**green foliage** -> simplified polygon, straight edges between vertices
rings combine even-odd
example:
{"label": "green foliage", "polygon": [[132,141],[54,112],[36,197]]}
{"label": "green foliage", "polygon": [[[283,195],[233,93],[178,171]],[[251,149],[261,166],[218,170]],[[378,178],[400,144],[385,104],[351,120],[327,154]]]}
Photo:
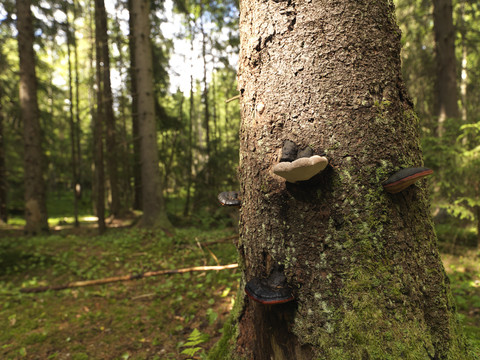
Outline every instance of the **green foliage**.
{"label": "green foliage", "polygon": [[[185,348],[181,353],[192,357],[198,352],[203,350],[203,348],[198,346],[199,345],[204,343],[208,341],[209,339],[209,335],[201,332],[197,329],[195,328],[189,336],[186,343],[181,346]],[[204,356],[201,357],[204,358]]]}
{"label": "green foliage", "polygon": [[441,138],[431,137],[426,137],[423,142],[427,164],[435,169],[435,185],[438,189],[434,194],[434,200],[440,207],[445,209],[453,216],[461,220],[466,220],[477,225],[480,220],[480,149],[480,123],[465,124],[458,128],[455,119],[448,119],[446,136]]}
{"label": "green foliage", "polygon": [[480,74],[478,71],[480,58],[477,51],[480,40],[479,24],[476,20],[480,14],[480,8],[477,2],[465,1],[454,1],[452,14],[456,29],[457,83],[460,91],[458,96],[460,111],[458,118],[448,118],[444,124],[445,132],[441,138],[437,133],[438,123],[435,94],[436,79],[435,42],[433,29],[432,2],[421,0],[396,0],[397,16],[402,32],[402,69],[409,92],[414,101],[416,110],[421,120],[422,145],[425,158],[425,165],[434,169],[435,173],[432,179],[433,209],[445,208],[452,216],[466,221],[461,226],[476,223],[479,229],[479,205],[480,185],[478,180],[480,176],[479,143],[479,116],[480,104],[477,100],[480,96],[479,78]]}

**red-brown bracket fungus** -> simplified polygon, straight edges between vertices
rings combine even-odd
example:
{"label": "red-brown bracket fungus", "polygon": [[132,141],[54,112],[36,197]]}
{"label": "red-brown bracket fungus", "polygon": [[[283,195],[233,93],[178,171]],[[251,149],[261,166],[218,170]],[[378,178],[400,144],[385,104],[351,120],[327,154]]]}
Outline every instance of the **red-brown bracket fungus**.
{"label": "red-brown bracket fungus", "polygon": [[292,301],[294,297],[286,282],[286,278],[282,271],[278,270],[274,270],[268,278],[257,278],[255,277],[248,281],[245,287],[246,294],[253,300],[260,303],[268,305],[279,304]]}
{"label": "red-brown bracket fungus", "polygon": [[317,174],[325,169],[328,164],[327,158],[318,155],[314,155],[309,157],[300,158],[292,162],[281,162],[277,164],[273,167],[273,171],[276,175],[280,176],[289,182],[294,183],[298,181],[303,181],[308,180]]}
{"label": "red-brown bracket fungus", "polygon": [[390,193],[396,193],[400,192],[420,179],[427,176],[432,174],[433,170],[423,167],[418,167],[416,168],[407,168],[400,170],[394,174],[384,182],[382,184],[385,190]]}
{"label": "red-brown bracket fungus", "polygon": [[221,205],[226,206],[240,207],[241,205],[241,201],[239,197],[239,193],[236,191],[228,191],[226,192],[221,192],[217,197]]}

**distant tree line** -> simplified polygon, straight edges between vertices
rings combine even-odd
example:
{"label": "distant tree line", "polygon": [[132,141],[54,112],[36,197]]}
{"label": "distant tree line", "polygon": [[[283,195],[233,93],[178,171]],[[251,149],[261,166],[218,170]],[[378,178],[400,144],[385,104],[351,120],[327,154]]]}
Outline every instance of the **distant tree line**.
{"label": "distant tree line", "polygon": [[[169,92],[169,61],[175,39],[166,39],[161,32],[161,24],[166,21],[163,1],[116,1],[114,14],[107,14],[103,0],[54,2],[20,0],[5,2],[0,8],[4,17],[1,22],[0,113],[0,212],[2,221],[6,222],[10,213],[24,212],[27,232],[36,233],[48,230],[47,200],[70,193],[75,225],[79,225],[79,210],[90,207],[96,213],[101,233],[105,228],[106,217],[121,217],[135,209],[143,211],[142,225],[171,229],[164,198],[183,199],[178,218],[187,218],[194,212],[214,209],[212,205],[219,187],[236,185],[235,167],[238,162],[238,145],[237,136],[239,120],[238,103],[225,101],[236,95],[235,72],[230,55],[238,52],[237,5],[234,0],[218,4],[205,1],[175,1],[174,10],[183,20],[183,29],[177,37],[201,45],[200,58],[185,58],[185,72],[191,72],[191,64],[200,60],[203,64],[203,74],[191,74],[190,91],[185,95],[179,90],[173,94]],[[121,85],[112,88],[113,75]],[[170,216],[175,220],[174,210]]]}

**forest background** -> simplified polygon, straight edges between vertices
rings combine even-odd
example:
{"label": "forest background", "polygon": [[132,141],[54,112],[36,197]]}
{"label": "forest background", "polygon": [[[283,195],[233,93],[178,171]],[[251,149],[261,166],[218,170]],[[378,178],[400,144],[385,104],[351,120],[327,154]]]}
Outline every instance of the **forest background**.
{"label": "forest background", "polygon": [[[145,196],[142,175],[136,99],[133,24],[129,19],[133,3],[124,1],[34,1],[32,6],[39,122],[43,174],[49,235],[36,230],[24,237],[26,198],[29,186],[25,180],[23,110],[19,94],[20,78],[16,2],[7,0],[0,5],[0,273],[2,305],[1,314],[9,330],[0,336],[1,352],[7,358],[43,356],[60,359],[71,353],[74,358],[172,358],[200,356],[221,335],[221,325],[231,307],[238,277],[236,271],[179,275],[181,282],[170,277],[53,294],[30,295],[17,293],[19,288],[197,265],[217,265],[235,262],[236,211],[219,207],[216,199],[218,192],[237,188],[239,108],[236,99],[236,61],[239,46],[237,1],[152,1],[150,5],[152,70],[158,162],[164,205],[160,210],[168,215],[168,222],[152,229],[138,221]],[[478,348],[480,335],[480,272],[478,245],[480,241],[480,83],[480,4],[469,0],[450,1],[396,0],[397,19],[402,31],[402,61],[404,77],[420,120],[425,165],[435,172],[429,181],[432,207],[439,244],[468,339]],[[105,341],[105,347],[94,346],[99,336]]]}

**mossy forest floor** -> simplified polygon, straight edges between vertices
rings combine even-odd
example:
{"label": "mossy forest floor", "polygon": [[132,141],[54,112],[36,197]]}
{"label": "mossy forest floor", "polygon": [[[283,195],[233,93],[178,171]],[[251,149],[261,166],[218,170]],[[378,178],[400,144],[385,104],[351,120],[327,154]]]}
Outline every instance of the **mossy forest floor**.
{"label": "mossy forest floor", "polygon": [[[97,236],[95,229],[84,225],[80,230],[58,230],[47,236],[25,237],[13,228],[0,228],[0,355],[0,359],[199,359],[205,358],[205,353],[221,336],[222,326],[232,306],[240,274],[237,269],[160,276],[111,284],[31,294],[19,293],[20,288],[63,284],[67,282],[141,273],[152,270],[184,268],[194,266],[236,263],[236,251],[231,238],[235,233],[232,228],[201,230],[195,227],[178,228],[174,236],[168,236],[164,233],[134,228],[109,229],[103,236]],[[455,247],[455,251],[442,254],[466,334],[476,353],[480,355],[480,251]]]}

